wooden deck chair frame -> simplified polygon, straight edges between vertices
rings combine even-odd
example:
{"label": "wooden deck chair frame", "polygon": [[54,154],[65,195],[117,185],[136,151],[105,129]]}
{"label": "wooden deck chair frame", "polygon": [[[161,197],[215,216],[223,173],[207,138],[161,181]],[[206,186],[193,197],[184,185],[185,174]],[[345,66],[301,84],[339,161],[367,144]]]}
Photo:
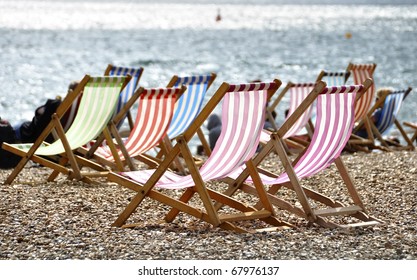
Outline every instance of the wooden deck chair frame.
{"label": "wooden deck chair frame", "polygon": [[[108,180],[119,184],[134,191],[135,195],[116,220],[113,225],[127,227],[136,225],[124,225],[145,197],[155,200],[164,205],[171,207],[171,209],[165,218],[166,222],[171,222],[179,212],[185,213],[220,228],[242,232],[249,231],[233,222],[260,219],[278,227],[289,227],[293,225],[281,221],[275,218],[272,206],[267,199],[261,201],[265,204],[261,210],[256,210],[239,201],[226,196],[208,187],[194,161],[187,143],[201,126],[215,108],[229,92],[244,91],[268,90],[265,95],[272,95],[282,83],[277,79],[272,83],[233,85],[223,83],[204,107],[190,127],[181,135],[177,138],[177,142],[170,153],[166,156],[156,170],[150,170],[149,176],[143,183],[112,172],[108,174]],[[186,179],[192,183],[192,187],[184,186],[182,182],[171,184],[177,187],[184,187],[184,192],[178,199],[156,189],[155,186],[166,173],[170,165],[179,153],[183,156],[191,174]],[[258,139],[264,122],[265,107],[267,96],[258,98],[264,98],[264,104],[258,103],[257,111],[262,114],[252,114],[251,118],[259,121],[256,127],[257,135],[245,135],[253,140]],[[236,209],[240,212],[227,215],[221,215],[214,209],[213,200],[220,201],[224,204]],[[200,200],[204,206],[204,210],[187,203],[196,192]],[[256,171],[250,159],[246,162],[251,176],[256,176]],[[263,199],[266,195],[265,190],[256,183],[257,192]],[[254,153],[257,146],[248,149],[243,149],[246,156],[250,156],[249,150]],[[172,174],[163,178],[171,178],[179,175]],[[242,103],[229,101],[236,106]],[[217,152],[216,147],[211,156]],[[143,174],[149,171],[138,171]],[[251,128],[255,128],[252,123]],[[239,111],[242,112],[242,106]]]}
{"label": "wooden deck chair frame", "polygon": [[[123,90],[120,95],[120,99],[117,106],[116,110],[116,114],[120,112],[124,106],[129,100],[137,89],[144,70],[143,67],[132,68],[134,67],[126,67],[116,66],[109,63],[104,73],[105,76],[125,76],[129,75],[132,77],[130,81]],[[129,127],[131,129],[133,128],[134,122],[133,118],[131,114],[130,110],[126,113],[126,117],[128,121]],[[117,125],[119,129],[122,126],[124,119],[123,117]]]}
{"label": "wooden deck chair frame", "polygon": [[[354,134],[352,134],[351,138],[348,142],[346,148],[348,150],[354,150],[352,151],[360,150],[365,152],[369,152],[368,146],[375,144],[375,139],[372,132],[371,123],[370,119],[368,119],[367,114],[371,108],[373,104],[375,97],[375,84],[372,84],[368,91],[364,93],[357,103],[355,107],[355,120],[358,124],[362,121],[367,132],[368,136],[367,138],[360,137]],[[375,63],[365,64],[359,64],[349,63],[349,64],[346,70],[350,73],[353,80],[353,84],[362,84],[367,78],[374,79],[373,76],[377,65]]]}
{"label": "wooden deck chair frame", "polygon": [[[171,120],[176,102],[186,90],[186,86],[163,88],[145,88],[141,87],[135,91],[133,95],[125,105],[109,124],[109,130],[117,145],[102,146],[101,144],[105,139],[103,134],[89,150],[82,148],[78,151],[89,159],[93,159],[97,162],[108,167],[112,170],[125,171],[125,167],[128,166],[130,170],[137,170],[136,166],[133,161],[133,158],[140,159],[152,167],[158,166],[158,162],[153,161],[147,157],[142,156],[145,152],[153,148],[161,142],[167,133],[168,127]],[[136,118],[131,131],[127,138],[124,142],[116,125],[122,120],[135,103],[138,103]],[[102,176],[104,173],[97,173],[97,176]]]}
{"label": "wooden deck chair frame", "polygon": [[[290,106],[288,114],[290,115],[302,101],[304,97],[308,94],[315,85],[315,83],[294,83],[289,81],[286,86],[282,89],[280,93],[270,106],[267,107],[267,115],[270,122],[273,128],[273,130],[277,131],[278,127],[273,117],[272,113],[277,107],[280,102],[281,102],[285,95],[291,94]],[[311,121],[312,110],[310,110],[302,116],[308,118],[304,120],[300,118],[296,126],[284,136],[285,140],[284,144],[289,154],[293,151],[301,150],[308,144],[309,140],[303,140],[295,136],[299,131],[304,128],[306,129],[308,135],[312,135],[312,131],[315,129]],[[264,131],[262,137],[263,144],[264,143],[268,142],[269,137],[265,136],[266,132],[268,134],[270,133]]]}
{"label": "wooden deck chair frame", "polygon": [[[403,121],[403,125],[406,126],[411,129],[408,133],[412,133],[411,137],[409,137],[409,138],[412,144],[415,140],[416,142],[417,136],[417,124],[410,122],[405,121],[404,123]],[[407,131],[406,132],[407,134]]]}
{"label": "wooden deck chair frame", "polygon": [[[280,208],[305,219],[311,223],[316,223],[324,227],[335,228],[337,227],[344,228],[375,225],[381,222],[381,221],[367,214],[364,205],[344,164],[340,156],[336,156],[334,161],[341,176],[354,203],[354,206],[347,206],[331,198],[312,189],[301,186],[300,179],[294,169],[296,165],[303,157],[307,151],[308,147],[292,162],[289,159],[282,143],[282,137],[295,121],[300,114],[314,102],[320,94],[333,93],[339,91],[337,87],[326,88],[324,82],[318,81],[316,87],[294,113],[281,127],[278,131],[273,133],[270,140],[266,146],[254,157],[253,162],[256,166],[261,178],[263,184],[266,184],[262,175],[266,175],[272,178],[278,178],[278,176],[269,171],[260,168],[259,165],[264,159],[268,155],[273,151],[277,153],[289,179],[288,181],[282,184],[272,184],[268,190],[268,198],[272,204]],[[248,171],[244,170],[240,174],[236,174],[234,179],[229,178],[228,182],[230,186],[224,194],[231,196],[239,189],[247,193],[256,194],[253,187],[246,182],[248,177]],[[277,193],[282,186],[294,191],[298,200],[302,207],[298,207],[292,202],[287,201],[280,197]],[[342,224],[327,220],[326,217],[331,216],[341,216],[351,216],[361,220],[358,223]],[[356,100],[368,89],[372,81],[368,79],[357,93]],[[315,210],[310,203],[309,199],[322,203],[329,208]],[[360,87],[358,86],[342,86],[345,87]],[[220,203],[217,208],[222,206]]]}
{"label": "wooden deck chair frame", "polygon": [[[60,173],[67,175],[69,179],[82,180],[88,182],[92,182],[88,176],[88,173],[82,173],[80,165],[90,166],[102,170],[100,166],[75,154],[74,150],[91,140],[99,134],[106,131],[105,122],[111,119],[120,93],[129,81],[131,77],[91,77],[87,74],[81,81],[74,91],[69,93],[54,113],[51,121],[33,144],[13,144],[3,143],[3,148],[22,157],[21,160],[6,180],[5,184],[11,184],[16,177],[21,171],[29,160],[31,160],[53,170],[51,175],[47,181],[51,181]],[[80,103],[80,107],[73,123],[66,133],[60,121],[67,110],[71,107],[73,103],[82,93],[83,97]],[[43,141],[54,128],[60,139],[50,144]],[[76,129],[87,128],[88,134]],[[95,99],[101,95],[105,94],[103,98]],[[53,151],[44,151],[49,148]],[[66,166],[69,161],[70,167]],[[91,127],[84,127],[89,124]],[[92,137],[86,140],[85,137]]]}
{"label": "wooden deck chair frame", "polygon": [[[378,139],[382,146],[379,146],[375,144],[371,145],[370,148],[377,148],[384,151],[403,150],[413,150],[414,146],[411,139],[408,136],[401,124],[396,117],[401,106],[401,104],[409,94],[413,88],[409,87],[407,90],[383,91],[381,96],[376,101],[367,114],[367,118],[371,119],[374,113],[377,109],[382,108],[381,116],[378,122],[384,122],[381,124],[379,123],[375,124],[372,120],[370,123],[374,138]],[[383,137],[383,133],[387,131],[392,125],[395,125],[406,143],[405,146],[390,140]],[[364,123],[362,120],[355,128],[353,134],[363,127]],[[402,100],[394,100],[398,98]],[[396,102],[400,102],[397,105]]]}

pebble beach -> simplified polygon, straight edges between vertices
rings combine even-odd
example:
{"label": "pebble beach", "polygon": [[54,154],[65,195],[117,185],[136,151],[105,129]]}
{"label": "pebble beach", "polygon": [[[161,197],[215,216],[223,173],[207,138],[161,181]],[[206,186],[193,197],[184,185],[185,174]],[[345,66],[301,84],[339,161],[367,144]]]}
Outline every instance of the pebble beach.
{"label": "pebble beach", "polygon": [[[330,229],[308,224],[302,219],[288,215],[283,211],[277,211],[277,215],[297,226],[293,228],[261,233],[237,233],[217,228],[183,214],[171,223],[162,222],[167,209],[151,200],[145,200],[132,218],[138,226],[134,228],[117,228],[110,226],[127,204],[134,193],[127,189],[103,179],[97,184],[89,184],[68,180],[61,176],[54,182],[45,182],[49,171],[45,168],[28,164],[12,185],[0,185],[0,259],[5,260],[159,260],[365,260],[417,260],[417,167],[417,153],[413,151],[399,151],[387,153],[380,152],[343,154],[342,157],[369,213],[384,222],[375,226],[356,228],[350,230]],[[343,201],[343,185],[334,166],[311,178],[303,180],[302,184],[331,194]],[[11,170],[0,170],[0,179],[3,183]],[[272,169],[274,165],[267,160],[266,167]]]}

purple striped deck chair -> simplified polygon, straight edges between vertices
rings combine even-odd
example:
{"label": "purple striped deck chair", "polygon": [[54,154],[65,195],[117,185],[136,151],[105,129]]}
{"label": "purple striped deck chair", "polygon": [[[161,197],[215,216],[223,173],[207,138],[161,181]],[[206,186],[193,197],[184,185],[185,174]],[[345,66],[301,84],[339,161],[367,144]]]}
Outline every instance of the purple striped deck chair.
{"label": "purple striped deck chair", "polygon": [[[75,89],[67,95],[54,114],[51,121],[34,143],[14,144],[9,144],[3,143],[3,148],[22,157],[22,159],[7,179],[6,183],[10,184],[20,172],[28,161],[31,160],[43,166],[48,167],[53,170],[52,174],[49,176],[48,181],[52,180],[61,173],[66,175],[71,179],[84,180],[82,181],[91,182],[90,178],[80,171],[82,166],[94,167],[100,170],[104,170],[100,166],[91,161],[77,155],[75,151],[107,130],[107,126],[113,116],[120,93],[129,81],[131,77],[91,77],[86,75]],[[74,102],[82,93],[82,96],[78,110],[74,120],[68,131],[65,131],[61,123],[61,119]],[[48,136],[48,134],[55,129],[59,138],[51,144],[44,143],[44,139]]]}
{"label": "purple striped deck chair", "polygon": [[[271,83],[255,83],[236,85],[222,84],[196,118],[193,125],[188,128],[177,141],[171,152],[156,169],[127,172],[121,174],[109,173],[108,179],[133,190],[137,193],[113,225],[122,227],[144,198],[148,197],[173,208],[164,219],[169,222],[173,220],[179,212],[186,213],[211,224],[222,228],[243,232],[247,230],[233,223],[233,222],[258,219],[277,226],[290,226],[290,224],[282,222],[275,218],[272,206],[267,199],[261,201],[266,204],[259,210],[248,207],[239,201],[225,196],[209,187],[210,182],[220,180],[236,169],[246,164],[252,170],[251,174],[257,174],[251,162],[251,157],[255,154],[265,119],[265,106],[268,99],[277,89],[281,83],[278,79]],[[214,149],[207,161],[199,169],[194,162],[187,141],[205,121],[220,101],[222,101],[222,131]],[[179,153],[182,153],[191,174],[183,176],[170,172],[167,168]],[[238,212],[221,214],[216,211],[212,201],[220,201]],[[188,203],[196,192],[204,210],[194,204]],[[263,188],[255,184],[261,198],[267,194]],[[182,195],[178,198],[167,195],[169,191],[176,193],[182,190]]]}
{"label": "purple striped deck chair", "polygon": [[[325,83],[320,81],[317,88],[300,106],[294,116],[289,118],[278,131],[272,134],[272,139],[253,160],[257,166],[267,155],[273,151],[277,153],[284,168],[284,172],[279,176],[265,170],[258,168],[263,185],[270,185],[268,192],[271,203],[281,208],[317,224],[328,227],[349,227],[371,225],[378,223],[377,219],[369,216],[357,191],[340,156],[351,134],[355,121],[354,109],[355,103],[368,88],[372,82],[369,78],[363,85],[332,87],[324,87]],[[310,144],[292,163],[289,158],[282,143],[283,137],[291,126],[302,113],[316,99],[317,101],[316,109],[317,115],[314,132]],[[317,191],[301,186],[301,180],[312,176],[329,167],[331,163],[335,163],[353,202],[354,206],[347,206]],[[253,188],[247,183],[254,181],[250,178],[247,179],[247,173],[242,172],[225,194],[232,195],[238,187],[245,192],[253,193]],[[283,187],[293,190],[296,197],[297,202],[301,204],[302,209],[289,200],[285,200],[279,196],[278,191]],[[328,221],[327,216],[346,216],[350,215],[360,220],[360,222],[345,224],[339,224],[333,221]],[[314,205],[318,208],[314,208],[310,200],[314,200]],[[321,204],[326,209],[318,209]]]}
{"label": "purple striped deck chair", "polygon": [[[120,112],[124,106],[133,95],[136,90],[138,89],[139,85],[139,81],[142,75],[144,68],[142,67],[134,68],[128,67],[124,67],[116,66],[109,64],[105,71],[104,75],[109,76],[125,76],[130,75],[131,79],[128,85],[123,90],[120,95],[119,101],[116,108],[116,114]],[[127,117],[130,129],[132,129],[133,125],[133,119],[129,110],[124,119],[123,118],[117,126],[120,129],[123,123]]]}
{"label": "purple striped deck chair", "polygon": [[[407,135],[401,124],[397,119],[399,112],[404,100],[412,90],[411,87],[406,90],[398,90],[394,91],[389,89],[383,89],[379,91],[377,99],[373,107],[368,111],[367,118],[371,120],[371,126],[374,137],[378,139],[382,146],[372,145],[373,148],[378,148],[382,150],[389,151],[401,149],[414,149],[412,142]],[[407,145],[403,145],[385,137],[395,125],[395,126],[399,131]],[[354,134],[364,125],[362,121],[355,129]],[[379,116],[376,121],[372,119],[377,115]],[[366,130],[362,130],[361,132],[366,134]]]}

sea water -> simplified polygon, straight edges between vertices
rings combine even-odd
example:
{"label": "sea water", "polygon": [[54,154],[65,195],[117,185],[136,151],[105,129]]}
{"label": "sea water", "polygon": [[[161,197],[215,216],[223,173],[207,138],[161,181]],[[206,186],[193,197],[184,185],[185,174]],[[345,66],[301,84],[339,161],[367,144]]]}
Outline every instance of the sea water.
{"label": "sea water", "polygon": [[[146,87],[165,86],[172,75],[206,74],[213,71],[219,76],[207,94],[212,94],[223,81],[231,83],[242,83],[257,79],[268,82],[277,77],[284,82],[313,82],[321,70],[338,71],[346,69],[349,62],[377,64],[374,79],[377,88],[386,87],[401,89],[411,86],[417,91],[417,1],[361,0],[310,1],[306,0],[216,1],[201,0],[191,1],[148,1],[98,0],[80,1],[0,0],[0,116],[14,123],[32,119],[35,108],[56,95],[65,96],[68,84],[74,80],[79,80],[86,74],[101,76],[109,63],[121,66],[144,67],[144,71],[140,84]],[[400,119],[404,121],[417,121],[417,93],[412,92],[401,110]],[[214,20],[219,12],[222,18],[221,22]],[[278,113],[278,118],[283,118],[284,114]]]}

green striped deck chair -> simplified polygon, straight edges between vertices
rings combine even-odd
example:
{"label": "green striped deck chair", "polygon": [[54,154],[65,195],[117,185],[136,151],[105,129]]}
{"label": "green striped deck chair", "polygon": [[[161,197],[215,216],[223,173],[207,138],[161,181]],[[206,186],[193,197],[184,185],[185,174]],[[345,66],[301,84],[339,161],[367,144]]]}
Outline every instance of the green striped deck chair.
{"label": "green striped deck chair", "polygon": [[[39,137],[34,143],[16,144],[3,143],[3,148],[22,157],[22,159],[7,179],[5,183],[10,184],[16,177],[24,167],[29,160],[31,160],[43,166],[53,169],[53,173],[48,180],[55,178],[57,173],[62,173],[68,175],[69,179],[73,179],[82,180],[90,182],[90,179],[82,174],[80,170],[80,164],[87,167],[96,164],[76,155],[73,151],[84,145],[101,134],[107,129],[107,125],[113,116],[121,91],[129,81],[131,77],[91,77],[86,75],[74,91],[67,95],[53,116],[51,121]],[[82,93],[82,96],[78,110],[74,120],[70,128],[65,132],[60,121],[65,112],[70,108],[73,103]],[[59,137],[59,139],[50,144],[43,141],[54,129]]]}

